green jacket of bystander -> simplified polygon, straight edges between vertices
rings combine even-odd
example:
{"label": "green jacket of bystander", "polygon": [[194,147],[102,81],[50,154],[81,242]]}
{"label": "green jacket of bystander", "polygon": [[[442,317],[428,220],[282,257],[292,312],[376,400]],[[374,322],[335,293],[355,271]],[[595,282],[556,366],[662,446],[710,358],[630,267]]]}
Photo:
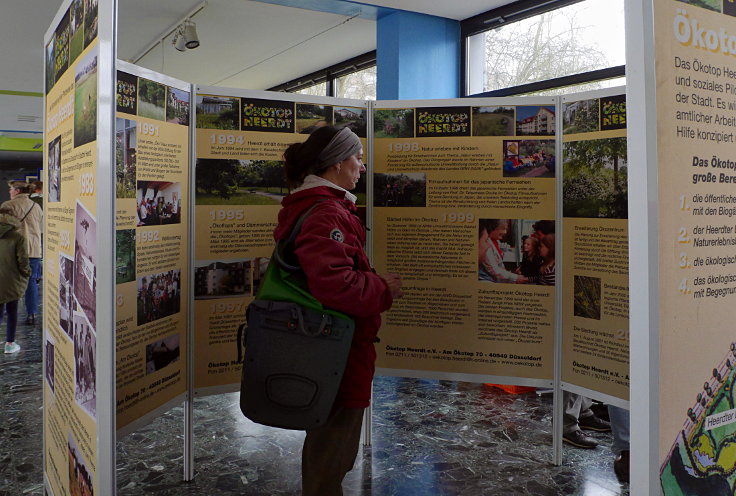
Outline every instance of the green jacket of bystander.
{"label": "green jacket of bystander", "polygon": [[18,300],[24,295],[31,272],[29,262],[28,252],[25,238],[20,232],[20,221],[13,216],[6,214],[0,214],[0,282],[0,304]]}

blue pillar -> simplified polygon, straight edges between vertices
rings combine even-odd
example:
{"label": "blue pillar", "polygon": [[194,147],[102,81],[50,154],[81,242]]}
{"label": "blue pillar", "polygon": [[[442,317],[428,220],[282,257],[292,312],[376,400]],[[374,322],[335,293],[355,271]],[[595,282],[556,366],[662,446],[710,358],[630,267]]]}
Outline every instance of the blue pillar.
{"label": "blue pillar", "polygon": [[405,11],[399,11],[380,17],[377,21],[377,100],[455,98],[460,97],[460,28],[459,21]]}

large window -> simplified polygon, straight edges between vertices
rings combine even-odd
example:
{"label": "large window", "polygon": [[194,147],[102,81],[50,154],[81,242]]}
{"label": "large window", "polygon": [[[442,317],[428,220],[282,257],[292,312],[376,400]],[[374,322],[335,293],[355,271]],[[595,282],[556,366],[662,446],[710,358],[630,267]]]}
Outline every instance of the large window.
{"label": "large window", "polygon": [[[562,92],[562,88],[574,85],[579,89],[593,89],[623,83],[625,56],[624,0],[555,0],[544,2],[526,0],[476,16],[463,22],[463,32],[465,43],[465,95],[548,94]],[[615,82],[605,82],[615,78]]]}
{"label": "large window", "polygon": [[283,91],[311,95],[316,95],[369,100],[376,100],[376,52],[372,51],[328,68],[315,72],[271,88],[270,91]]}

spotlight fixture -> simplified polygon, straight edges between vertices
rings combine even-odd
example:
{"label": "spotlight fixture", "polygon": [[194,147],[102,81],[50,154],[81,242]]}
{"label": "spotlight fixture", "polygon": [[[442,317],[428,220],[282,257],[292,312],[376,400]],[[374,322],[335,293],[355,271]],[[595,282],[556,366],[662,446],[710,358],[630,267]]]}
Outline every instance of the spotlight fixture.
{"label": "spotlight fixture", "polygon": [[185,51],[187,49],[194,49],[200,46],[200,42],[196,30],[196,24],[190,19],[188,19],[176,29],[172,43],[176,49],[181,52]]}

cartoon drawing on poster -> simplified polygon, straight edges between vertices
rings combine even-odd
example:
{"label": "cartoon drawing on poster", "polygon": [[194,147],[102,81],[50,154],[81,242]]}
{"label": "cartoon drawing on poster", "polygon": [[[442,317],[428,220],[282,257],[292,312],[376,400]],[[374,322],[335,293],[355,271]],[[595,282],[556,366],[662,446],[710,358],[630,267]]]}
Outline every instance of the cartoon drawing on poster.
{"label": "cartoon drawing on poster", "polygon": [[74,333],[73,337],[75,373],[75,399],[78,405],[94,419],[96,415],[96,335],[83,313],[74,311],[73,320]]}
{"label": "cartoon drawing on poster", "polygon": [[85,314],[91,326],[96,329],[96,274],[97,246],[96,242],[97,228],[96,219],[90,214],[81,202],[77,201],[76,207],[75,236],[74,270],[73,283],[75,300],[77,304]]}

